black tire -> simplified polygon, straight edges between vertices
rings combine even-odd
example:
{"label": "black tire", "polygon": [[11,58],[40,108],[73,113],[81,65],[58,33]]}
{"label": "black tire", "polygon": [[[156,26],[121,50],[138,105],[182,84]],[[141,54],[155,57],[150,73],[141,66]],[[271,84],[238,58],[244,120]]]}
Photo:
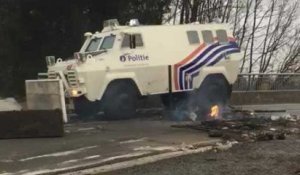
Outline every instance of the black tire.
{"label": "black tire", "polygon": [[81,96],[73,99],[74,104],[74,108],[75,112],[81,119],[88,118],[92,116],[97,114],[99,112],[99,108],[98,101],[93,102],[88,100],[85,96]]}
{"label": "black tire", "polygon": [[231,86],[230,86],[225,78],[217,76],[213,76],[206,79],[205,79],[199,89],[195,91],[195,95],[193,95],[197,98],[192,98],[193,101],[192,104],[197,106],[198,110],[197,112],[198,116],[207,116],[210,111],[210,108],[214,105],[218,105],[223,107],[226,106],[230,98],[231,92]]}
{"label": "black tire", "polygon": [[105,118],[111,120],[119,120],[131,118],[131,117],[135,117],[136,113],[137,104],[138,96],[137,90],[132,83],[130,83],[126,81],[122,81],[118,82],[115,82],[108,86],[106,93],[105,91],[103,106],[104,110]]}

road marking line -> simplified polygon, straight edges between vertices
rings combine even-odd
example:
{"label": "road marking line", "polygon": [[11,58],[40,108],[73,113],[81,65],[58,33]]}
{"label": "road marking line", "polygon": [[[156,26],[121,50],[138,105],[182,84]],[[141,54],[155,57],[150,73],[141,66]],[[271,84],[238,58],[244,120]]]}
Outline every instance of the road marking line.
{"label": "road marking line", "polygon": [[32,160],[41,158],[56,157],[65,156],[78,153],[86,150],[91,149],[98,147],[99,146],[88,146],[90,147],[85,147],[77,149],[66,151],[60,152],[49,154],[42,155],[31,157],[26,158],[18,160],[22,162]]}
{"label": "road marking line", "polygon": [[96,155],[92,156],[84,157],[83,160],[87,160],[94,159],[101,157],[101,155]]}
{"label": "road marking line", "polygon": [[127,161],[117,163],[109,165],[106,165],[98,167],[69,173],[65,173],[64,175],[76,175],[91,174],[95,174],[113,171],[123,169],[146,164],[155,162],[161,160],[172,158],[180,156],[192,154],[199,153],[211,150],[213,149],[213,146],[206,146],[208,147],[204,147],[193,150],[188,150],[180,151],[165,153],[157,155],[145,157]]}
{"label": "road marking line", "polygon": [[[214,149],[218,149],[218,147],[223,145],[216,146],[216,143],[221,140],[212,140],[214,141],[209,141],[196,143],[189,145],[185,145],[185,148],[178,149],[178,151],[163,153],[151,156],[147,156],[140,158],[135,159],[112,164],[100,165],[103,163],[107,163],[104,161],[109,161],[104,159],[96,162],[67,167],[54,169],[48,169],[33,171],[31,173],[27,173],[26,175],[49,174],[60,174],[65,173],[65,175],[88,174],[95,174],[105,172],[113,171],[145,164],[152,163],[157,161],[176,157],[208,151]],[[123,158],[127,157],[128,153],[123,155],[113,157],[116,159],[108,158],[106,159],[117,160],[117,158],[115,157]],[[197,147],[201,145],[215,145],[213,146],[204,146],[194,149],[193,150],[193,145],[196,145]],[[232,145],[236,143],[228,143]],[[89,167],[97,167],[95,168],[87,168]],[[84,170],[78,170],[80,169],[86,169]],[[134,157],[139,157],[137,156],[131,156]],[[130,154],[133,155],[134,153]]]}
{"label": "road marking line", "polygon": [[178,149],[178,146],[160,146],[156,147],[146,146],[142,146],[140,147],[135,148],[132,150],[137,151],[178,151],[179,147]]}
{"label": "road marking line", "polygon": [[75,163],[80,161],[80,159],[75,159],[71,160],[68,160],[61,163],[62,164],[66,164]]}
{"label": "road marking line", "polygon": [[143,138],[137,139],[127,140],[119,142],[121,144],[126,144],[139,142],[144,141],[148,138],[144,137]]}
{"label": "road marking line", "polygon": [[144,155],[151,153],[150,151],[140,151],[138,152],[137,152],[126,154],[116,156],[112,157],[104,158],[106,159],[101,160],[101,163],[108,162],[114,160],[123,158],[127,158],[136,157]]}
{"label": "road marking line", "polygon": [[94,127],[91,127],[87,128],[80,128],[76,130],[78,131],[84,131],[95,130],[95,128]]}

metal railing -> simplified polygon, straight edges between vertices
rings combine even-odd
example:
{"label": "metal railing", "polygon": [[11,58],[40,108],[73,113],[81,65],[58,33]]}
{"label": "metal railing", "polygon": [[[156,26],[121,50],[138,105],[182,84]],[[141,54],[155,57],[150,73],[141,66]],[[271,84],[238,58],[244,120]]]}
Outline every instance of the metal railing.
{"label": "metal railing", "polygon": [[284,73],[264,74],[260,74],[256,73],[258,74],[239,74],[237,79],[233,86],[233,91],[300,91],[300,73]]}

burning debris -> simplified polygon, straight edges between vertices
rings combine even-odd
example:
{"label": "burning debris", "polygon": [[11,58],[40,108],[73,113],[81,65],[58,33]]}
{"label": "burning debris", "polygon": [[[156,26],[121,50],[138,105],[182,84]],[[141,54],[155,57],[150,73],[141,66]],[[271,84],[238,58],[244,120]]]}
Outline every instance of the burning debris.
{"label": "burning debris", "polygon": [[217,105],[215,105],[211,107],[211,111],[209,115],[210,118],[211,116],[211,119],[218,119],[220,115],[220,113],[219,106]]}
{"label": "burning debris", "polygon": [[300,134],[299,128],[300,124],[299,116],[292,116],[288,114],[283,115],[274,119],[276,117],[270,117],[273,115],[263,117],[251,111],[240,111],[231,109],[231,111],[227,110],[228,111],[221,110],[219,106],[216,105],[211,107],[211,110],[207,118],[207,120],[192,124],[176,125],[171,126],[173,127],[186,128],[190,128],[207,132],[210,137],[217,137],[221,138],[225,140],[234,140],[244,142],[264,141],[269,140],[274,140],[276,139],[281,140],[286,139],[287,135]]}

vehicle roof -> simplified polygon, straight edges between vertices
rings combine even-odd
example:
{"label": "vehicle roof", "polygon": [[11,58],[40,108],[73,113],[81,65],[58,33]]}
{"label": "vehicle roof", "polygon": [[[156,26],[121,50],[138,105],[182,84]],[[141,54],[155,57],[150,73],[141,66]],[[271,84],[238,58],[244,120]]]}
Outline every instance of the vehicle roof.
{"label": "vehicle roof", "polygon": [[195,29],[195,28],[199,29],[203,28],[203,30],[213,30],[224,29],[229,30],[230,28],[229,24],[225,23],[210,23],[206,24],[188,24],[170,25],[147,25],[129,26],[124,26],[108,27],[104,28],[101,33],[111,32],[114,31],[118,31],[134,29],[144,30],[153,29],[160,29],[158,28],[164,29],[177,28]]}

